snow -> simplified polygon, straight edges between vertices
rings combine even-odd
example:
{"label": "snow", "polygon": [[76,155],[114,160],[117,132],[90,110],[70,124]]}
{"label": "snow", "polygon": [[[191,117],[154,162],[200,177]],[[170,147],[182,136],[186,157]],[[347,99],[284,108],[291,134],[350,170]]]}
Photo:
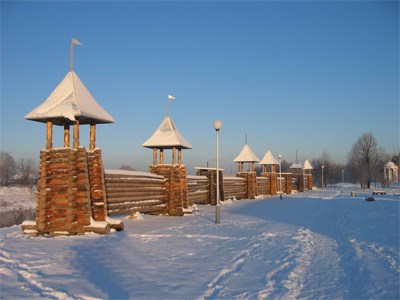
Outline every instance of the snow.
{"label": "snow", "polygon": [[[193,214],[182,217],[139,215],[133,219],[124,218],[125,230],[109,235],[95,235],[44,237],[33,237],[22,235],[20,225],[0,229],[0,256],[1,298],[92,299],[238,299],[356,299],[396,299],[400,298],[399,242],[400,188],[386,189],[387,195],[375,195],[376,202],[365,202],[365,197],[371,195],[372,190],[364,191],[348,185],[348,188],[330,188],[283,196],[281,201],[278,196],[261,199],[224,201],[221,210],[221,224],[215,224],[215,207],[197,205]],[[350,197],[350,191],[356,191],[357,197]]]}
{"label": "snow", "polygon": [[238,156],[232,161],[237,162],[257,162],[261,161],[259,159],[253,152],[248,144],[245,144]]}
{"label": "snow", "polygon": [[171,117],[168,114],[155,132],[142,146],[149,148],[171,148],[175,147],[183,149],[190,149],[192,148],[191,144],[187,141],[179,131],[175,125]]}
{"label": "snow", "polygon": [[65,118],[75,122],[75,117],[80,117],[82,123],[89,123],[93,121],[96,123],[113,123],[115,122],[112,116],[105,111],[96,101],[87,89],[75,72],[69,71],[62,81],[45,101],[39,106],[25,116],[26,119],[35,121],[44,122],[51,118],[54,123],[61,125],[61,124],[65,123]]}
{"label": "snow", "polygon": [[[112,175],[123,175],[122,179],[123,178],[126,179],[125,175],[126,176],[139,177],[134,179],[135,180],[140,180],[140,179],[144,180],[148,180],[148,178],[154,178],[161,179],[165,179],[163,176],[148,172],[137,171],[113,169],[105,169],[104,173],[107,175],[107,174]],[[147,177],[145,179],[141,178],[143,177]]]}

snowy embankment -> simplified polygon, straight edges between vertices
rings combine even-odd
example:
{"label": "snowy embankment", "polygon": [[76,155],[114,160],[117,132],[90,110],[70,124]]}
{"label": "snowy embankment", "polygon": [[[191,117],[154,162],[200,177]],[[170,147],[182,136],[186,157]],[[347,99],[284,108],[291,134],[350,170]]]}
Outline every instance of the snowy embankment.
{"label": "snowy embankment", "polygon": [[375,196],[376,202],[365,202],[364,198],[371,195],[357,191],[357,197],[350,197],[349,190],[329,189],[322,191],[314,191],[295,195],[254,200],[231,201],[224,203],[221,209],[221,225],[214,224],[215,207],[201,205],[197,214],[180,217],[156,216],[145,215],[135,219],[125,219],[125,230],[107,236],[91,235],[71,237],[32,237],[22,236],[19,226],[0,229],[1,239],[0,251],[1,299],[36,297],[66,299],[128,299],[182,298],[191,299],[284,299],[305,298],[309,299],[372,298],[399,298],[399,211],[400,205],[399,190],[391,190],[391,194]]}

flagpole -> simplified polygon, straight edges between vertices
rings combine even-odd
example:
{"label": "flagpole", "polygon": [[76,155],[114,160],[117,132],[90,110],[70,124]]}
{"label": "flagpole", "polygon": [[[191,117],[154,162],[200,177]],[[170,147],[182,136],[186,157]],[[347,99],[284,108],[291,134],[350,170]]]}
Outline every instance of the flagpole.
{"label": "flagpole", "polygon": [[167,116],[169,116],[170,112],[170,98],[168,95],[167,100]]}
{"label": "flagpole", "polygon": [[74,61],[73,63],[74,58],[74,50],[73,41],[71,38],[70,47],[70,71],[74,71],[73,70]]}

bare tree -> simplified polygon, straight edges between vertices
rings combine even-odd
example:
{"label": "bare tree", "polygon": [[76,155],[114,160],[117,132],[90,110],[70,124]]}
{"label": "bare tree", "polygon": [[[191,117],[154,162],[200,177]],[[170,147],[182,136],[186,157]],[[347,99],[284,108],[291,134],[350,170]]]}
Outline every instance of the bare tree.
{"label": "bare tree", "polygon": [[35,176],[35,172],[34,163],[32,159],[23,159],[23,158],[19,160],[18,165],[18,169],[20,177],[20,180],[22,185],[29,185],[33,183],[33,177]]}
{"label": "bare tree", "polygon": [[1,151],[0,156],[0,184],[3,185],[8,186],[10,183],[15,173],[16,169],[16,164],[14,158],[7,152]]}
{"label": "bare tree", "polygon": [[382,162],[385,156],[384,150],[379,146],[375,137],[372,133],[364,133],[354,144],[349,154],[348,159],[348,165],[351,170],[360,183],[362,188],[370,188],[371,180],[380,178],[380,173],[383,165]]}
{"label": "bare tree", "polygon": [[120,170],[122,170],[135,171],[135,170],[132,166],[126,165],[122,165],[120,168]]}

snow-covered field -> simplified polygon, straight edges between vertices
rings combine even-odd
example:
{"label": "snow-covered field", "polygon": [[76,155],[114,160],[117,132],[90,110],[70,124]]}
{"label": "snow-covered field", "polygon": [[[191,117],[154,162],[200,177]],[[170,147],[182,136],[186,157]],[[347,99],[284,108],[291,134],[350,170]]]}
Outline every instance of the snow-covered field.
{"label": "snow-covered field", "polygon": [[126,230],[105,236],[93,235],[70,237],[23,237],[19,226],[0,229],[1,241],[0,251],[1,299],[30,298],[69,299],[232,299],[337,299],[400,298],[399,241],[400,189],[388,189],[388,195],[375,196],[376,202],[367,202],[363,200],[372,193],[357,191],[357,197],[350,197],[350,189],[326,189],[286,196],[281,200],[277,197],[254,200],[231,201],[224,203],[221,209],[221,225],[214,224],[215,207],[201,205],[197,214],[180,217],[156,216],[144,215],[132,220],[124,219]]}

